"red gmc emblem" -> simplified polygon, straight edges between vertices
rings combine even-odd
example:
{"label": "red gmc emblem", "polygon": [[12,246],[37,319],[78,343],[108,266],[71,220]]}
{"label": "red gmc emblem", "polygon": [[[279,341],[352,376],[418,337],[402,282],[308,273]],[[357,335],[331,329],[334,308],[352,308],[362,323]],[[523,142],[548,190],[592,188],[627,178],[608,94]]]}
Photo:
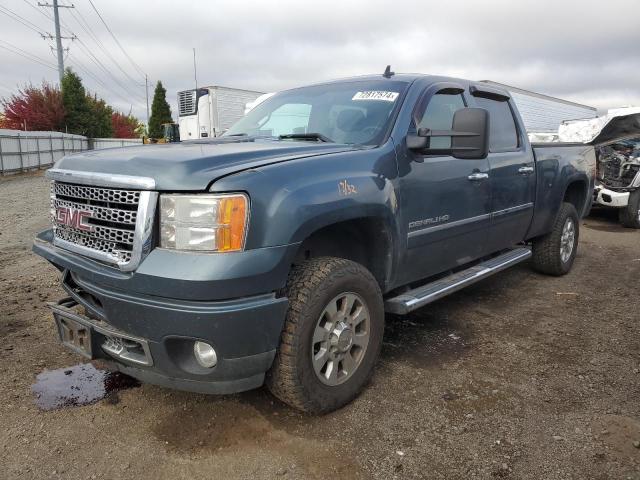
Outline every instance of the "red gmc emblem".
{"label": "red gmc emblem", "polygon": [[56,207],[56,221],[60,224],[84,231],[89,232],[93,231],[94,227],[87,223],[87,219],[91,217],[91,212],[77,209],[70,207],[61,207]]}

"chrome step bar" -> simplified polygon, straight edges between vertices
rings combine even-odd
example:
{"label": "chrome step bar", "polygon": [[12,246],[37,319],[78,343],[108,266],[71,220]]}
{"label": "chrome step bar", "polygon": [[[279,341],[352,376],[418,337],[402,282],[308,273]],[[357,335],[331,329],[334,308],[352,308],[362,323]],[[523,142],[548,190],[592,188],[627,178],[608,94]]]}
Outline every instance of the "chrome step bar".
{"label": "chrome step bar", "polygon": [[532,253],[529,247],[518,247],[496,257],[492,258],[474,266],[403,293],[395,297],[385,299],[385,311],[391,313],[402,315],[422,307],[430,303],[510,267],[531,257]]}

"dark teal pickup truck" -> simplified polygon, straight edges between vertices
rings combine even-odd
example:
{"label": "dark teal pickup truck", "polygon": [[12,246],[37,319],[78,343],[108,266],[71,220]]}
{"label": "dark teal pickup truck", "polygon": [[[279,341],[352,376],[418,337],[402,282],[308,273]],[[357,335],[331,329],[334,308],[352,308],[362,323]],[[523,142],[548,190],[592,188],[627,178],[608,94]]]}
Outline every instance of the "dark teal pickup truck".
{"label": "dark teal pickup truck", "polygon": [[85,152],[64,157],[50,171],[52,228],[38,235],[32,248],[60,270],[68,297],[51,306],[63,344],[85,356],[109,360],[114,367],[145,382],[205,393],[231,393],[267,385],[278,398],[299,409],[319,413],[336,409],[353,399],[371,377],[382,343],[385,313],[405,314],[528,258],[535,269],[554,276],[568,273],[575,259],[581,217],[591,206],[595,168],[594,148],[580,144],[530,145],[514,102],[507,92],[484,84],[446,77],[387,73],[365,76],[282,91],[256,107],[220,138]]}

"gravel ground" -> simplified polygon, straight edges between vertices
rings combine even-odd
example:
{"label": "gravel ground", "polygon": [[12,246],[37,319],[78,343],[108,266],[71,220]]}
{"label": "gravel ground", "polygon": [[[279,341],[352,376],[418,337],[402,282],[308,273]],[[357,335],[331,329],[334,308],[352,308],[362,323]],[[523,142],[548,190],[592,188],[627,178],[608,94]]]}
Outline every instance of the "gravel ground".
{"label": "gravel ground", "polygon": [[1,478],[48,479],[139,478],[310,479],[323,478],[369,479],[413,478],[428,479],[509,478],[518,479],[640,479],[640,449],[633,445],[640,440],[640,232],[622,229],[608,212],[597,212],[584,222],[579,253],[572,273],[559,279],[533,273],[525,263],[403,318],[388,317],[382,356],[372,383],[355,402],[335,413],[321,417],[304,416],[273,399],[265,389],[232,396],[214,397],[173,391],[147,385],[126,390],[91,405],[43,411],[36,406],[31,387],[40,372],[76,365],[83,360],[59,346],[45,302],[62,297],[57,270],[29,251],[34,234],[48,225],[48,184],[40,174],[0,180],[0,420],[0,474]]}

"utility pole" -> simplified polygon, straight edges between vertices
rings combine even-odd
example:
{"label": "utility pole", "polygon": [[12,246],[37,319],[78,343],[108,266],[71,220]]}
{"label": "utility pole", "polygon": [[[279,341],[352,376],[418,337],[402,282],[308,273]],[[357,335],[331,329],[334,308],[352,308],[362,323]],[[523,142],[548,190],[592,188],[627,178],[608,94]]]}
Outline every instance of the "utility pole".
{"label": "utility pole", "polygon": [[149,92],[148,88],[149,86],[148,81],[148,77],[145,73],[145,80],[146,100],[146,115],[147,133],[148,135],[149,127]]}
{"label": "utility pole", "polygon": [[[59,5],[57,0],[52,0],[52,4],[38,2],[38,6],[53,8],[54,14],[55,35],[57,55],[58,66],[60,85],[61,87],[64,74],[64,65],[63,56],[62,39],[75,39],[75,36],[71,37],[65,37],[61,36],[60,27],[59,8],[75,8],[73,4],[69,5]],[[54,38],[50,35],[46,36],[42,38]]]}
{"label": "utility pole", "polygon": [[197,49],[193,48],[193,55],[194,73],[195,87],[196,91],[198,87],[197,77],[196,60],[196,50]]}

